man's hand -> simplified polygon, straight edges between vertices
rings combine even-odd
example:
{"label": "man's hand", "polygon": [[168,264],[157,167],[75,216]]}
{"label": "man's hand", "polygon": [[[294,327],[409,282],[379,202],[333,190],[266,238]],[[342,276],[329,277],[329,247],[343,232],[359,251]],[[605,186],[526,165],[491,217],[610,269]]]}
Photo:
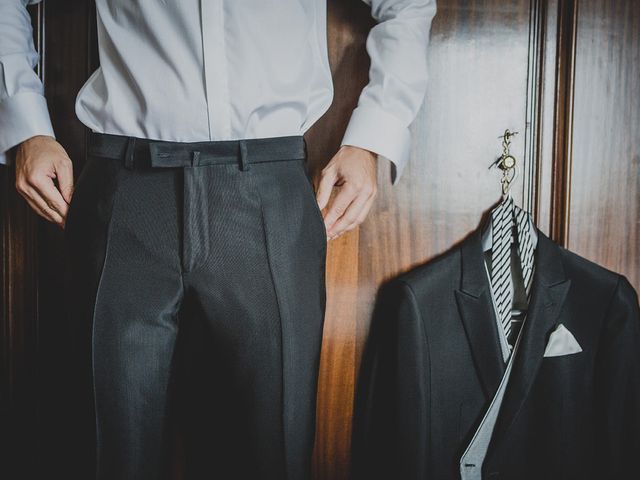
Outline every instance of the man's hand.
{"label": "man's hand", "polygon": [[[68,207],[73,191],[73,168],[72,163],[63,147],[51,136],[39,136],[32,137],[18,145],[15,162],[16,172],[16,188],[29,204],[39,215],[63,228],[65,224]],[[53,180],[57,180],[57,186]]]}
{"label": "man's hand", "polygon": [[333,239],[346,232],[353,229],[365,220],[377,193],[377,165],[376,154],[368,150],[352,146],[343,145],[321,172],[317,194],[318,205],[322,211],[329,201],[334,186],[341,187],[324,218],[328,239]]}

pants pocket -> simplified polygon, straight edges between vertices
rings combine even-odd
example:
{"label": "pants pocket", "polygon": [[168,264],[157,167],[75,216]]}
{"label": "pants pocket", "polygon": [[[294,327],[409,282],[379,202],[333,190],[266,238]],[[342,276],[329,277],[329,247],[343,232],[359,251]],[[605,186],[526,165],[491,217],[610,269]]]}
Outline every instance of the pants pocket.
{"label": "pants pocket", "polygon": [[109,221],[111,214],[111,205],[117,186],[119,174],[124,167],[120,162],[111,159],[89,156],[74,185],[74,189],[67,213],[63,236],[72,254],[77,247],[87,246],[91,242],[89,233],[93,230],[100,230],[104,223]]}
{"label": "pants pocket", "polygon": [[74,183],[74,188],[67,212],[67,215],[65,223],[64,234],[66,236],[75,213],[76,205],[84,190],[84,184],[88,177],[90,177],[94,169],[91,164],[95,161],[95,157],[89,156],[79,175]]}
{"label": "pants pocket", "polygon": [[302,174],[301,184],[304,191],[304,196],[307,200],[310,207],[314,212],[314,216],[319,224],[322,235],[326,241],[327,231],[322,212],[319,206],[316,198],[316,194],[314,190],[312,178],[308,169],[308,164],[304,161],[296,162],[298,169]]}

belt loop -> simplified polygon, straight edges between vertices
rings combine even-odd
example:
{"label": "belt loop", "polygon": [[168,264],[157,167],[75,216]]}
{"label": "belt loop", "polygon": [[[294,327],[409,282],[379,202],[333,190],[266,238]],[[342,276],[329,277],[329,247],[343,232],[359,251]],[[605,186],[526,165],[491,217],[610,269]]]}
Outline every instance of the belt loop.
{"label": "belt loop", "polygon": [[192,168],[194,166],[199,166],[200,164],[200,151],[194,151],[192,153],[191,164]]}
{"label": "belt loop", "polygon": [[133,137],[129,137],[128,139],[125,153],[124,164],[127,169],[133,169],[134,161],[133,163],[134,158],[135,148],[136,139]]}
{"label": "belt loop", "polygon": [[240,170],[245,171],[249,169],[249,163],[247,160],[247,150],[246,143],[244,139],[239,140],[240,158]]}
{"label": "belt loop", "polygon": [[309,158],[309,154],[308,147],[306,139],[303,134],[302,138],[303,146],[303,152],[304,164],[308,166],[306,167],[309,168],[309,162],[310,162]]}

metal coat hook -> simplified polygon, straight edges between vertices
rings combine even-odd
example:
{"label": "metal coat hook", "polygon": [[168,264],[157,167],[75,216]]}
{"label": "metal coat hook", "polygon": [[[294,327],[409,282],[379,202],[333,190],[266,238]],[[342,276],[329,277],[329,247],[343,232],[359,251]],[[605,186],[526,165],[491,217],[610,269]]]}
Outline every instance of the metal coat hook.
{"label": "metal coat hook", "polygon": [[497,138],[502,138],[503,153],[489,166],[489,169],[496,166],[502,170],[503,174],[501,180],[503,200],[509,196],[511,187],[518,174],[517,162],[514,156],[510,152],[511,137],[519,133],[517,132],[512,132],[508,129],[506,129],[503,135]]}

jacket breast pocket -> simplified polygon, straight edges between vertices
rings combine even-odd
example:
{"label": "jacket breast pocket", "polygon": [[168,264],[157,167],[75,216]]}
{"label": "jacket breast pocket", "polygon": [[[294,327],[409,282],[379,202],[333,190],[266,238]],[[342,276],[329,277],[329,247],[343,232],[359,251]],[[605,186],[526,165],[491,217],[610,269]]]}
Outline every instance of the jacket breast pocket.
{"label": "jacket breast pocket", "polygon": [[581,398],[584,392],[589,390],[591,383],[591,376],[592,368],[590,357],[584,352],[550,357],[543,357],[540,368],[537,375],[536,383],[539,388],[539,392],[543,392],[546,401],[552,403],[561,398],[570,399]]}

